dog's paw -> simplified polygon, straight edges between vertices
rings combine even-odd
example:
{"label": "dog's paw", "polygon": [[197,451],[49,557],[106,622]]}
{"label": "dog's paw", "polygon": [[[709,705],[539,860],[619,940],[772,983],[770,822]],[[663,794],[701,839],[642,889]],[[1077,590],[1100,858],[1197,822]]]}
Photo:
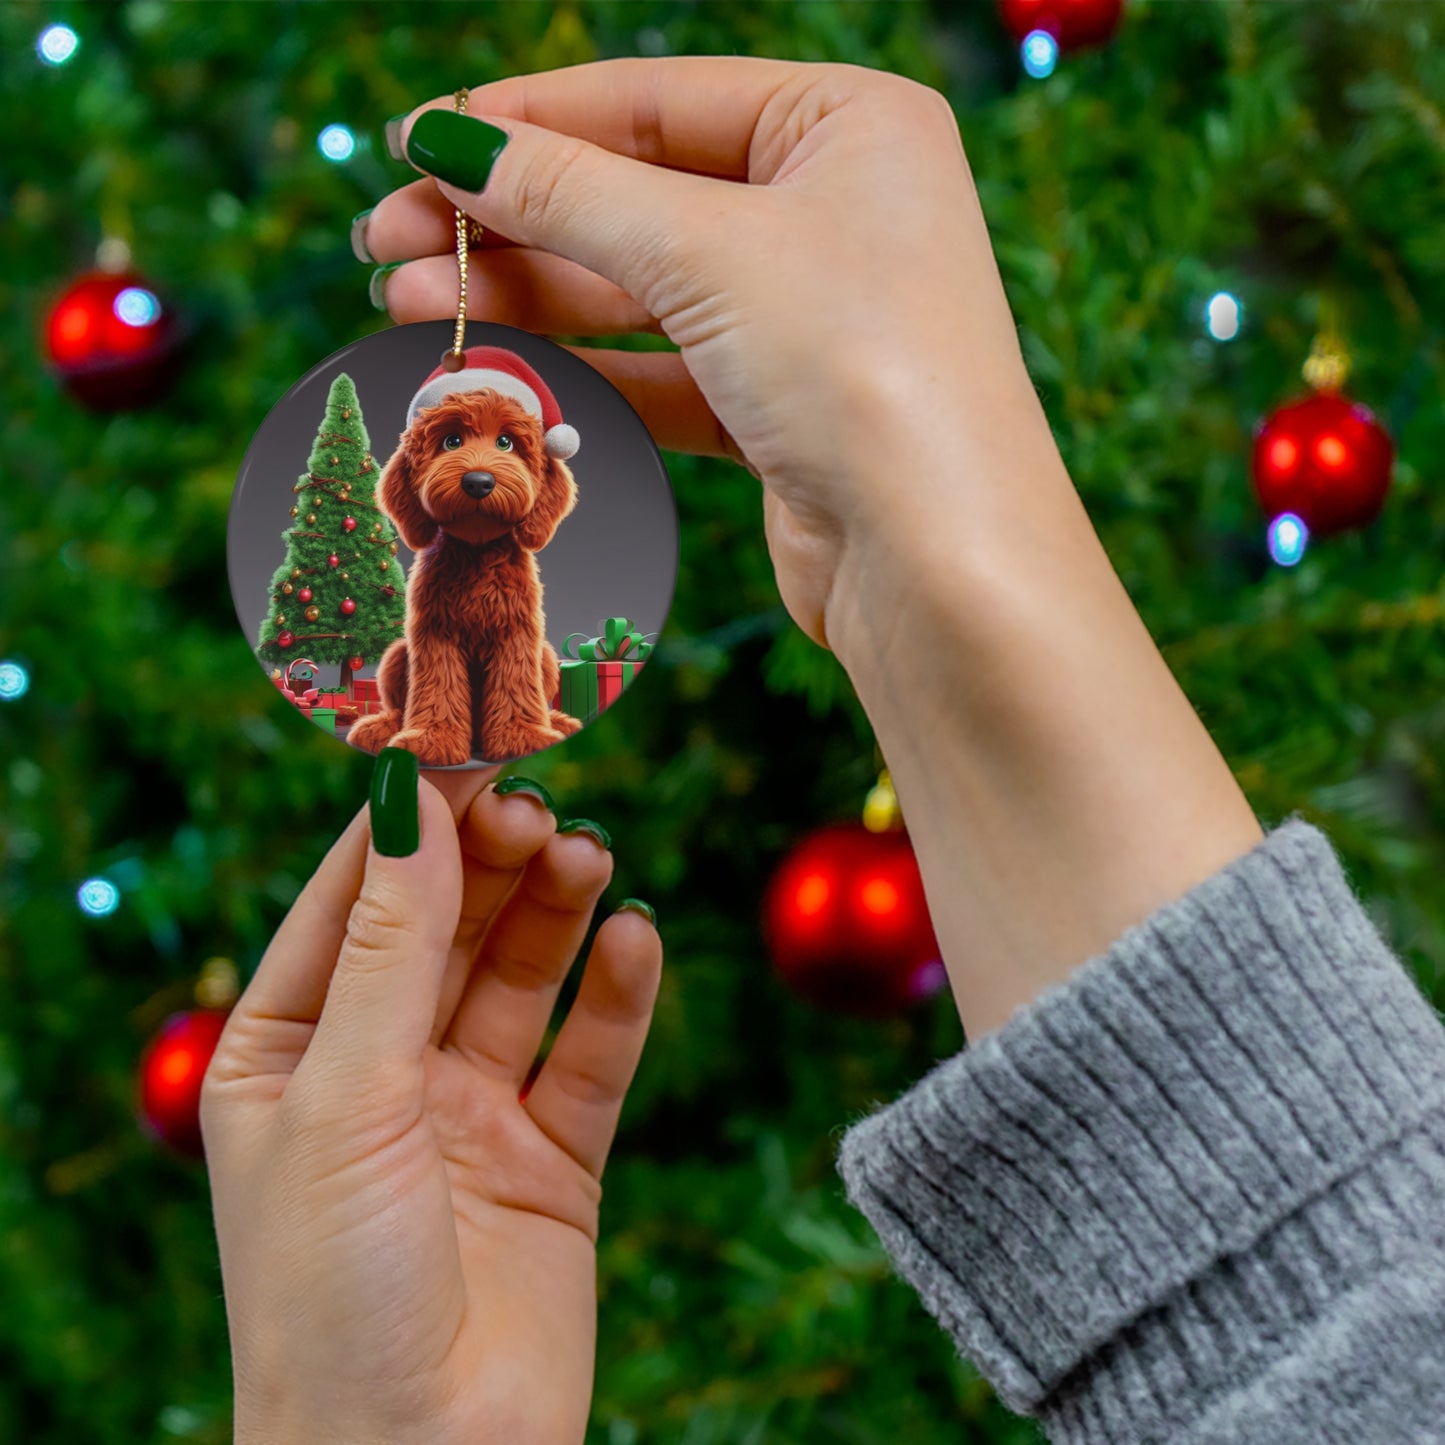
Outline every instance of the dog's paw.
{"label": "dog's paw", "polygon": [[437,767],[461,764],[471,761],[470,740],[465,734],[442,733],[416,728],[399,730],[389,741],[389,745],[414,752],[423,766]]}
{"label": "dog's paw", "polygon": [[555,727],[518,726],[499,730],[488,737],[488,747],[483,751],[489,760],[506,761],[531,755],[563,740],[566,735]]}
{"label": "dog's paw", "polygon": [[581,730],[583,724],[581,720],[553,708],[550,712],[550,722],[553,728],[562,733],[564,737],[572,735]]}
{"label": "dog's paw", "polygon": [[387,746],[397,730],[398,718],[390,715],[376,714],[359,719],[348,732],[346,741],[365,751],[375,754]]}

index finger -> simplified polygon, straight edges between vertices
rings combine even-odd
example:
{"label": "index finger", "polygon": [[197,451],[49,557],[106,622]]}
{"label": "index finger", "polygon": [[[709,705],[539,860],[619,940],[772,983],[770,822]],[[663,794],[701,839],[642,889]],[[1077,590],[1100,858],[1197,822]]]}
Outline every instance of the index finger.
{"label": "index finger", "polygon": [[[821,68],[783,60],[738,56],[620,57],[501,79],[471,89],[468,108],[473,113],[514,118],[587,141],[609,151],[666,167],[724,179],[766,181],[769,176],[756,174],[755,138],[769,130],[761,124],[771,101],[788,99],[790,89],[814,84]],[[453,100],[447,96],[416,109],[452,108]],[[399,136],[388,138],[394,152],[399,153]],[[791,107],[784,105],[777,118],[780,122]]]}

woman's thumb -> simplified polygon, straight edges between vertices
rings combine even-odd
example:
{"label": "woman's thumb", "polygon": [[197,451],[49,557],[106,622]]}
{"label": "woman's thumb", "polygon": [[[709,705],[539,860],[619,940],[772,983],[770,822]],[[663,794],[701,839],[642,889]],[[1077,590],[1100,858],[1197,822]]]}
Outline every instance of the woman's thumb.
{"label": "woman's thumb", "polygon": [[432,107],[418,113],[401,131],[400,147],[406,160],[438,181],[442,191],[455,206],[519,244],[533,246],[577,262],[623,288],[643,304],[662,279],[676,282],[675,267],[693,250],[693,217],[714,215],[724,182],[642,162],[568,135],[507,116],[485,118]]}
{"label": "woman's thumb", "polygon": [[385,748],[378,757],[372,784],[370,808],[371,836],[361,892],[348,917],[346,934],[304,1065],[334,1081],[340,1076],[357,1085],[385,1076],[389,1068],[419,1064],[433,1028],[448,954],[456,933],[462,898],[461,858],[452,808],[439,790],[419,779],[417,755],[401,748]]}

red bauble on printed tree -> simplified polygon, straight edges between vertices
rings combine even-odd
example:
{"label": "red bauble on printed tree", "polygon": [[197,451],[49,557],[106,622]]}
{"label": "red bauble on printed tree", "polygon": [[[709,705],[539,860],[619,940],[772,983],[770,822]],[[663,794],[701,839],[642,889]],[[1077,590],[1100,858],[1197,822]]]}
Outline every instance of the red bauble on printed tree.
{"label": "red bauble on printed tree", "polygon": [[46,321],[45,342],[48,359],[69,392],[86,406],[99,411],[133,409],[156,401],[174,377],[179,356],[180,333],[175,318],[146,280],[128,271],[101,271],[84,274],[66,289],[53,306]]}
{"label": "red bauble on printed tree", "polygon": [[1390,436],[1367,408],[1335,392],[1324,390],[1277,408],[1260,426],[1253,446],[1252,473],[1255,492],[1266,515],[1271,519],[1289,512],[1299,517],[1315,537],[1366,526],[1378,516],[1389,490],[1394,448]]}
{"label": "red bauble on printed tree", "polygon": [[200,1088],[228,1016],[228,1010],[201,1009],[173,1015],[166,1021],[143,1055],[139,1069],[139,1115],[149,1131],[179,1152],[198,1157],[204,1154],[199,1120]]}
{"label": "red bauble on printed tree", "polygon": [[902,829],[874,833],[861,824],[844,823],[827,826],[804,839],[784,861],[771,881],[764,903],[764,931],[775,967],[794,992],[833,1011],[865,1017],[898,1013],[938,992],[946,980],[911,844]]}
{"label": "red bauble on printed tree", "polygon": [[1053,36],[1062,52],[1106,42],[1116,30],[1123,8],[1123,0],[999,0],[999,12],[1003,22],[1015,39],[1022,43],[1033,32],[1042,30]]}

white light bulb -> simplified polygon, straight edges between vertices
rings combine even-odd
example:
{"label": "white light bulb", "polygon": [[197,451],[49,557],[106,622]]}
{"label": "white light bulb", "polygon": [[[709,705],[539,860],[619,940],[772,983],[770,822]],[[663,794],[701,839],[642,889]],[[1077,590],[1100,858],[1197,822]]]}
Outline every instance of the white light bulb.
{"label": "white light bulb", "polygon": [[79,47],[79,40],[75,31],[68,26],[56,23],[46,28],[37,40],[36,48],[39,56],[46,64],[53,66],[63,65],[73,57]]}
{"label": "white light bulb", "polygon": [[355,137],[348,127],[338,124],[332,124],[323,129],[318,138],[318,146],[322,154],[330,161],[339,163],[348,160],[354,153],[356,146]]}
{"label": "white light bulb", "polygon": [[1239,300],[1229,293],[1221,291],[1211,297],[1205,309],[1205,324],[1210,336],[1217,341],[1228,341],[1238,335],[1242,324],[1243,310]]}
{"label": "white light bulb", "polygon": [[1041,29],[1030,32],[1022,43],[1021,50],[1022,63],[1027,74],[1036,79],[1046,78],[1054,72],[1059,54],[1059,46],[1054,36],[1047,31]]}
{"label": "white light bulb", "polygon": [[111,882],[104,878],[97,877],[86,880],[79,889],[77,894],[79,905],[84,912],[93,917],[104,917],[114,912],[120,901],[119,889]]}

